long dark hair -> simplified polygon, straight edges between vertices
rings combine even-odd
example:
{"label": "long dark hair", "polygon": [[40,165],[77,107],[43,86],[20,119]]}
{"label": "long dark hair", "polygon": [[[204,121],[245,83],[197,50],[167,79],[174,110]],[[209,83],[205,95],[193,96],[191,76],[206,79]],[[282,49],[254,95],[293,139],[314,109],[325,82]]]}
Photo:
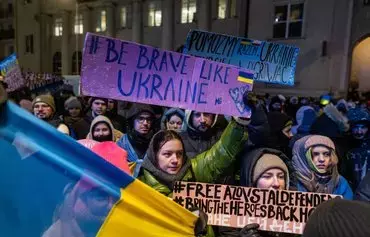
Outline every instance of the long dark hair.
{"label": "long dark hair", "polygon": [[[165,143],[172,140],[179,140],[181,143],[184,150],[185,147],[183,141],[179,134],[175,131],[171,130],[161,130],[153,136],[150,147],[151,147],[153,153],[150,155],[153,155],[154,156],[152,161],[154,165],[158,167],[158,163],[157,159],[158,153]],[[184,156],[185,160],[186,158],[184,154]],[[185,154],[185,150],[184,153]]]}

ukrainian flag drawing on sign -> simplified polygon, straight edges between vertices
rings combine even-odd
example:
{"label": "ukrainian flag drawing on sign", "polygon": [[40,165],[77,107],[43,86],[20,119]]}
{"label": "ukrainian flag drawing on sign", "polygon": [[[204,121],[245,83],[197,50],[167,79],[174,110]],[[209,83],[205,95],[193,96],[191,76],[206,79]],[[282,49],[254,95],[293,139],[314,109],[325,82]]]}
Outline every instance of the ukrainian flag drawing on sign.
{"label": "ukrainian flag drawing on sign", "polygon": [[239,70],[238,81],[243,82],[249,84],[253,84],[253,78],[254,74],[250,72],[240,71]]}
{"label": "ukrainian flag drawing on sign", "polygon": [[34,117],[14,104],[7,101],[4,107],[0,107],[0,148],[1,152],[0,165],[0,236],[14,237],[23,236],[65,237],[100,236],[194,236],[194,224],[197,217],[171,200],[120,170],[70,138],[60,133],[52,127]]}

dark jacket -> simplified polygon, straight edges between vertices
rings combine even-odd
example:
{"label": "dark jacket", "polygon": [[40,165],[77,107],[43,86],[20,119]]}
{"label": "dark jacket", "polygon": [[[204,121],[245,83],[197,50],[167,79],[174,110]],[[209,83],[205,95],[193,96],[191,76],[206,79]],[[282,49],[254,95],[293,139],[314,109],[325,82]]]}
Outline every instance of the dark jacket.
{"label": "dark jacket", "polygon": [[131,162],[135,161],[139,159],[143,159],[148,148],[151,139],[154,133],[153,130],[146,135],[142,135],[137,132],[134,128],[134,121],[137,115],[143,112],[151,113],[154,118],[154,112],[150,105],[143,104],[134,104],[129,110],[127,115],[128,123],[127,134],[125,134],[117,141],[117,145],[124,149],[128,152],[128,161]]}
{"label": "dark jacket", "polygon": [[[255,185],[252,181],[253,174],[254,168],[256,164],[260,157],[264,154],[273,154],[279,157],[284,161],[287,166],[289,170],[291,183],[294,183],[294,179],[292,169],[290,162],[286,156],[280,151],[268,148],[260,148],[249,151],[244,149],[240,154],[241,172],[240,185],[246,187],[255,187]],[[227,227],[218,227],[216,230],[218,234],[217,236],[221,237],[236,236],[245,236],[240,234],[240,229]],[[280,233],[275,233],[263,231],[258,231],[261,237],[277,236],[282,237],[295,236],[290,234]]]}
{"label": "dark jacket", "polygon": [[290,158],[291,156],[291,149],[289,149],[289,139],[288,137],[284,135],[282,131],[287,123],[293,119],[289,117],[289,116],[283,113],[277,112],[269,112],[267,116],[270,127],[270,134],[268,138],[267,147],[275,149],[281,151],[285,154]]}
{"label": "dark jacket", "polygon": [[361,182],[358,187],[355,194],[355,199],[361,201],[365,201],[370,203],[370,174],[369,172]]}
{"label": "dark jacket", "polygon": [[193,111],[187,110],[185,113],[186,131],[180,133],[184,143],[186,154],[189,158],[194,158],[199,154],[211,148],[220,138],[222,134],[222,130],[218,130],[215,126],[217,122],[218,118],[217,114],[211,127],[208,131],[201,133],[194,128],[192,126],[190,121]]}

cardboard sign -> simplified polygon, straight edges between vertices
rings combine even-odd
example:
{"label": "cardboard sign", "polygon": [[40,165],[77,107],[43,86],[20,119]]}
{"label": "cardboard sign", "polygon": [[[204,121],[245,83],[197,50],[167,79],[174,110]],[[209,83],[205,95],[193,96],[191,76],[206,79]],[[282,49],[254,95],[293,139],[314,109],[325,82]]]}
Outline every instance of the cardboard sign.
{"label": "cardboard sign", "polygon": [[16,54],[14,53],[6,58],[2,61],[0,63],[0,74],[4,79],[3,78],[4,82],[8,85],[7,91],[10,92],[14,91],[24,86],[25,85],[25,81],[22,75],[16,56]]}
{"label": "cardboard sign", "polygon": [[323,202],[337,197],[341,199],[341,196],[316,193],[290,191],[284,190],[262,189],[224,185],[187,182],[175,182],[173,192],[173,200],[188,209],[193,207],[197,207],[207,213],[208,217],[208,224],[213,225],[242,228],[249,224],[258,223],[261,230],[276,232],[281,232],[297,234],[302,234],[304,229],[305,224],[308,218],[319,204]]}
{"label": "cardboard sign", "polygon": [[254,76],[254,80],[269,83],[287,85],[294,85],[294,78],[299,48],[292,46],[271,42],[254,40],[238,37],[219,34],[196,30],[191,30],[188,34],[186,44],[183,53],[233,65],[252,70],[255,72]]}
{"label": "cardboard sign", "polygon": [[101,36],[88,33],[85,40],[82,66],[81,83],[82,94],[92,96],[171,107],[176,107],[210,113],[231,115],[243,117],[249,116],[249,112],[242,101],[243,93],[252,90],[253,81],[249,79],[253,77],[253,71],[243,69],[233,66],[178,53],[159,49],[126,41]]}

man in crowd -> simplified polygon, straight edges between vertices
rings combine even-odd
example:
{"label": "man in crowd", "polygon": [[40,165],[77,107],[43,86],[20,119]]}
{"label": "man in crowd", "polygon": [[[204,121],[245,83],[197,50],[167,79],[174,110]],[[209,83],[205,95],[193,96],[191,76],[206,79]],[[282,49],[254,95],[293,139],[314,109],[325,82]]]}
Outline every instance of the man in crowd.
{"label": "man in crowd", "polygon": [[180,134],[183,140],[185,148],[186,153],[189,158],[192,158],[206,150],[207,150],[214,144],[218,141],[223,131],[218,131],[215,127],[217,120],[218,116],[213,114],[208,113],[204,113],[193,111],[187,110],[185,113],[185,121],[187,125],[187,129]]}
{"label": "man in crowd", "polygon": [[60,119],[55,117],[54,114],[55,116],[56,109],[54,99],[51,95],[40,95],[35,98],[32,103],[33,114],[38,118],[48,123],[62,132],[69,135],[69,131],[68,127],[64,124],[62,123]]}
{"label": "man in crowd", "polygon": [[136,162],[143,159],[148,148],[151,139],[154,134],[153,125],[155,114],[151,106],[144,104],[136,104],[130,108],[127,114],[128,125],[128,129],[127,133],[122,136],[117,143],[120,147],[127,151],[128,155],[128,162]]}

